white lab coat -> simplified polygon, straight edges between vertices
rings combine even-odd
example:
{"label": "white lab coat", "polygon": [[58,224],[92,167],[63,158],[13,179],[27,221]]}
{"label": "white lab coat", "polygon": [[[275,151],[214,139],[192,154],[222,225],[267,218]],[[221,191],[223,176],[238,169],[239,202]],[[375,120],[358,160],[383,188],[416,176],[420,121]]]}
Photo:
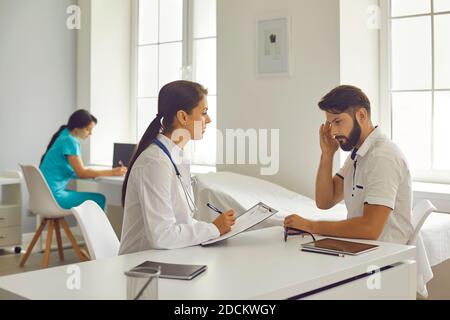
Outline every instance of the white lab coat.
{"label": "white lab coat", "polygon": [[[173,249],[193,246],[220,236],[219,230],[214,224],[195,220],[190,210],[180,182],[177,177],[172,163],[166,154],[157,145],[152,144],[137,159],[131,170],[128,182],[125,203],[123,226],[119,254],[124,254],[152,249]],[[191,195],[194,200],[191,182],[189,162],[184,158],[183,151],[168,138],[160,134],[158,138],[167,148],[171,154],[182,176],[184,183]],[[179,163],[176,159],[182,159],[184,163]]]}

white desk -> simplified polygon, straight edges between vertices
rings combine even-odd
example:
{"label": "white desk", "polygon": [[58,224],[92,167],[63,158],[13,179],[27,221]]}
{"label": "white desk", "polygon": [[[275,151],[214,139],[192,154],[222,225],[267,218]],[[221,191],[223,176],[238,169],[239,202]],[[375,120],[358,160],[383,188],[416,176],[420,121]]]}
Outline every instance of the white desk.
{"label": "white desk", "polygon": [[103,194],[106,198],[106,206],[122,207],[121,200],[122,188],[124,177],[100,177],[95,179],[82,179],[74,180],[74,188],[78,191],[93,192],[97,192]]}
{"label": "white desk", "polygon": [[[96,191],[101,193],[105,195],[107,201],[107,205],[114,206],[121,206],[122,185],[124,181],[124,177],[100,177],[93,180],[91,180],[97,184]],[[216,168],[214,167],[191,165],[191,175],[208,173],[212,172],[216,172]],[[105,169],[105,167],[91,167],[100,170]],[[108,169],[111,167],[107,167]]]}
{"label": "white desk", "polygon": [[101,178],[82,180],[84,179],[75,180],[76,185],[75,190],[87,192],[98,192],[102,194],[106,197],[106,210],[107,216],[118,238],[120,239],[123,219],[123,210],[121,202],[122,188],[124,177],[99,177]]}
{"label": "white desk", "polygon": [[[121,201],[122,187],[125,176],[114,177],[116,176],[110,176],[108,177],[100,177],[93,179],[89,179],[85,180],[81,179],[76,180],[76,189],[80,191],[85,191],[98,192],[102,194],[106,197],[107,205],[112,206],[121,206]],[[110,170],[111,166],[90,165],[89,168],[96,170]]]}
{"label": "white desk", "polygon": [[98,192],[102,193],[106,197],[107,201],[107,205],[116,206],[122,206],[121,201],[122,190],[122,186],[124,181],[124,177],[101,177],[94,180],[97,184]]}
{"label": "white desk", "polygon": [[70,275],[66,266],[9,276],[0,278],[0,288],[30,299],[126,299],[126,279],[123,272],[147,260],[152,260],[172,263],[207,264],[208,270],[191,281],[159,279],[159,299],[208,300],[286,299],[317,290],[366,273],[369,267],[374,265],[381,267],[396,265],[391,269],[381,272],[381,289],[370,291],[367,287],[367,278],[357,279],[307,297],[313,299],[416,299],[416,276],[413,247],[393,244],[382,244],[379,249],[359,256],[342,258],[299,251],[300,243],[310,241],[308,238],[294,237],[290,238],[287,243],[283,242],[283,228],[276,227],[244,233],[212,247],[193,247],[179,250],[163,251],[152,250],[113,258],[105,260],[80,263],[81,290],[68,290],[66,283]]}

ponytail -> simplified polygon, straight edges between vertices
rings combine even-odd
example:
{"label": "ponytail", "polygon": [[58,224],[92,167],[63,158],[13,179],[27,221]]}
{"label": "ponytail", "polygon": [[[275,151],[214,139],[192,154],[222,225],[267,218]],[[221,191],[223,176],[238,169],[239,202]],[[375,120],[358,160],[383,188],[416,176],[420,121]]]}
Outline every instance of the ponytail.
{"label": "ponytail", "polygon": [[62,131],[67,128],[70,132],[75,129],[80,129],[88,127],[93,121],[97,125],[97,120],[88,110],[81,109],[74,112],[69,118],[67,125],[61,126],[57,132],[53,136],[46,150],[41,159],[39,167],[42,165],[45,156],[57,139]]}
{"label": "ponytail", "polygon": [[161,116],[157,115],[155,119],[151,122],[140,141],[138,146],[131,159],[129,165],[124,181],[122,189],[122,206],[125,207],[125,201],[127,185],[130,173],[133,166],[135,162],[142,152],[148,148],[152,144],[153,144],[156,139],[162,128],[161,120]]}
{"label": "ponytail", "polygon": [[182,110],[191,115],[192,111],[209,92],[201,85],[197,83],[183,80],[170,82],[161,88],[158,98],[158,114],[154,120],[151,123],[144,134],[129,164],[128,170],[123,184],[122,193],[122,206],[125,207],[125,202],[127,185],[130,173],[135,162],[142,152],[148,148],[152,144],[153,144],[160,132],[167,133],[172,132],[174,120],[178,111]]}
{"label": "ponytail", "polygon": [[64,129],[68,128],[68,126],[66,125],[62,125],[58,130],[52,137],[49,144],[48,144],[47,148],[45,152],[42,156],[41,158],[39,167],[41,166],[43,161],[45,157],[45,156],[56,140],[60,134]]}

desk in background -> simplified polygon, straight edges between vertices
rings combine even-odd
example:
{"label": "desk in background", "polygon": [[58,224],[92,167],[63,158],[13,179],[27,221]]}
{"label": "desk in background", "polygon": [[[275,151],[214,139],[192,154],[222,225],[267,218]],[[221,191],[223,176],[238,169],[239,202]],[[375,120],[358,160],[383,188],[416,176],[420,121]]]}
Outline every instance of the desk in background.
{"label": "desk in background", "polygon": [[[416,299],[416,274],[414,258],[414,247],[370,241],[364,242],[379,244],[379,249],[356,257],[347,256],[343,258],[299,251],[300,244],[311,240],[307,238],[291,237],[286,244],[283,240],[283,227],[274,227],[240,234],[235,237],[210,247],[199,246],[176,250],[153,250],[121,256],[105,260],[79,263],[81,282],[81,290],[69,290],[66,284],[71,274],[67,273],[68,266],[54,268],[4,277],[0,277],[0,288],[28,299],[104,299],[122,300],[126,298],[126,279],[124,272],[147,260],[152,260],[171,263],[204,264],[208,265],[208,270],[191,281],[159,279],[159,299],[204,300],[287,299],[291,298],[316,299]],[[366,273],[374,266],[384,269],[380,273],[380,288],[370,290],[367,284],[369,279]]]}
{"label": "desk in background", "polygon": [[[106,197],[106,209],[108,218],[112,225],[119,239],[120,239],[123,220],[123,211],[121,199],[123,182],[124,182],[124,177],[101,177],[91,180],[76,180],[76,189],[79,191],[98,192],[102,194]],[[198,167],[195,171],[200,171]],[[206,171],[209,172],[213,170],[211,169]]]}
{"label": "desk in background", "polygon": [[[122,188],[124,177],[100,177],[90,181],[90,187],[88,182],[77,180],[77,188],[80,191],[85,191],[87,184],[89,191],[99,192],[105,195],[107,200],[107,205],[117,207],[121,206],[121,200]],[[216,168],[212,166],[205,166],[191,165],[191,173],[192,175],[209,173],[216,172]],[[112,167],[104,166],[90,166],[91,168],[99,170],[109,169]]]}
{"label": "desk in background", "polygon": [[106,197],[106,214],[118,238],[120,239],[123,219],[123,210],[121,202],[122,188],[124,177],[100,177],[100,178],[85,180],[76,180],[76,190],[84,192],[98,192],[102,194]]}

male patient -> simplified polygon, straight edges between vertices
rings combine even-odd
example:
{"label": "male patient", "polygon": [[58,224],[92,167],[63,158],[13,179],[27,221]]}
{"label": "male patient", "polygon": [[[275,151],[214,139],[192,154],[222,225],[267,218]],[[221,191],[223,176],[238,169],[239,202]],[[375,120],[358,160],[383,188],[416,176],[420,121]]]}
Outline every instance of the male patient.
{"label": "male patient", "polygon": [[[297,215],[286,216],[284,224],[288,227],[326,236],[375,240],[406,244],[413,231],[411,219],[412,196],[410,171],[405,157],[398,147],[384,135],[380,130],[372,125],[370,102],[366,95],[358,88],[351,86],[341,86],[334,89],[320,101],[319,106],[326,114],[327,121],[320,129],[320,145],[322,153],[316,181],[316,203],[319,208],[325,210],[333,207],[344,199],[348,212],[347,220],[337,222],[309,221]],[[340,146],[344,151],[352,151],[344,165],[334,177],[332,175],[334,155]]]}

